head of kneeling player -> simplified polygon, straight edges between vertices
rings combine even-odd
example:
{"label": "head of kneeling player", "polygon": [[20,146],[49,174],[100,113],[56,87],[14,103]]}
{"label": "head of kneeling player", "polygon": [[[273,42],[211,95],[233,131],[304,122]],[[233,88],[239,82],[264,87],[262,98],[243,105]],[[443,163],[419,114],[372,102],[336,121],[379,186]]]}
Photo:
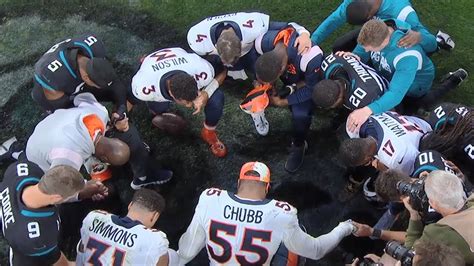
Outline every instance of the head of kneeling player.
{"label": "head of kneeling player", "polygon": [[375,139],[371,137],[363,138],[348,139],[342,142],[339,149],[339,154],[340,158],[345,165],[353,167],[360,166],[369,166],[371,165],[376,168],[380,163],[374,157],[377,153],[377,144]]}
{"label": "head of kneeling player", "polygon": [[343,104],[345,96],[345,85],[343,80],[336,80],[326,79],[320,81],[315,85],[312,96],[313,101],[317,107],[327,109],[331,109],[341,107]]}
{"label": "head of kneeling player", "polygon": [[26,205],[30,207],[37,208],[58,204],[69,200],[85,187],[85,183],[81,174],[72,167],[64,165],[56,166],[47,171],[42,177],[38,184],[26,187],[23,192],[22,197]]}

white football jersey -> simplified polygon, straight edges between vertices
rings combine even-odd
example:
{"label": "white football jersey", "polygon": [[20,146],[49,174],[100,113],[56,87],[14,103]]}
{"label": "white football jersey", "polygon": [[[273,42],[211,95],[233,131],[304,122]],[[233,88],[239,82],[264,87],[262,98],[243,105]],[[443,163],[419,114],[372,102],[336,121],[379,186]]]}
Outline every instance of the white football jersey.
{"label": "white football jersey", "polygon": [[166,234],[161,231],[147,228],[140,223],[127,218],[121,218],[115,215],[102,211],[97,210],[89,213],[84,220],[81,230],[81,242],[83,246],[82,252],[78,250],[76,261],[76,265],[156,265],[161,256],[167,254],[169,243],[167,239]]}
{"label": "white football jersey", "polygon": [[[432,130],[430,125],[425,121],[419,118],[411,116],[402,116],[395,112],[386,112],[368,117],[372,121],[378,136],[377,143],[378,151],[375,157],[382,163],[390,169],[394,169],[399,170],[408,175],[412,173],[414,169],[414,163],[419,152],[419,144],[421,139],[424,135]],[[347,131],[351,138],[359,138],[359,133],[353,134]]]}
{"label": "white football jersey", "polygon": [[[232,265],[243,265],[254,262],[258,265],[268,265],[288,230],[289,227],[298,227],[297,212],[289,203],[273,200],[253,201],[240,199],[232,193],[214,188],[206,190],[201,194],[195,215],[199,218],[198,223],[206,232],[206,245],[211,265],[219,265],[223,264]],[[180,239],[180,253],[186,248]]]}
{"label": "white football jersey", "polygon": [[193,51],[200,55],[218,54],[215,45],[217,41],[212,35],[215,26],[221,23],[232,24],[234,28],[238,27],[240,29],[242,40],[241,56],[243,56],[249,52],[253,46],[253,43],[258,36],[268,30],[269,24],[269,16],[265,14],[254,12],[250,13],[238,12],[239,13],[234,13],[210,17],[207,18],[190,28],[187,35],[188,44]]}
{"label": "white football jersey", "polygon": [[208,85],[213,81],[215,74],[214,69],[210,63],[196,54],[187,52],[181,48],[168,48],[153,52],[144,58],[139,70],[132,79],[132,91],[135,97],[143,101],[165,102],[169,100],[164,97],[161,92],[160,82],[162,77],[166,74],[172,71],[183,71],[194,77],[197,83],[198,89],[201,89]]}

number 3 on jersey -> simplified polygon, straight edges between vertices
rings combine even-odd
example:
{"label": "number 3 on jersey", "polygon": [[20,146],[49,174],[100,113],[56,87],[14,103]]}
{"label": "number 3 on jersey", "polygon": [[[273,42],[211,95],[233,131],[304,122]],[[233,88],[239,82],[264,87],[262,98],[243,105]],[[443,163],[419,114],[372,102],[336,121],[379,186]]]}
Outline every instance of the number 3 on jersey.
{"label": "number 3 on jersey", "polygon": [[[100,260],[100,258],[106,251],[110,246],[109,244],[99,241],[91,237],[88,241],[86,248],[89,249],[93,250],[93,252],[90,257],[88,261],[90,263],[93,265],[100,265],[100,266],[104,265]],[[120,266],[123,265],[124,260],[125,256],[125,251],[123,251],[117,248],[115,248],[114,252],[110,261],[108,259],[106,265]]]}
{"label": "number 3 on jersey", "polygon": [[[231,237],[235,238],[237,226],[233,224],[222,223],[211,219],[211,223],[209,229],[209,240],[216,245],[222,250],[221,254],[217,254],[212,246],[208,244],[207,246],[210,256],[216,261],[223,264],[229,261],[232,257],[232,245],[225,239]],[[257,230],[248,228],[244,228],[243,241],[240,247],[240,251],[243,251],[247,253],[253,253],[259,256],[257,261],[248,261],[245,255],[234,254],[236,259],[241,265],[262,265],[268,260],[269,254],[268,250],[264,247],[253,243],[255,239],[259,239],[263,242],[270,242],[272,232],[270,231]]]}

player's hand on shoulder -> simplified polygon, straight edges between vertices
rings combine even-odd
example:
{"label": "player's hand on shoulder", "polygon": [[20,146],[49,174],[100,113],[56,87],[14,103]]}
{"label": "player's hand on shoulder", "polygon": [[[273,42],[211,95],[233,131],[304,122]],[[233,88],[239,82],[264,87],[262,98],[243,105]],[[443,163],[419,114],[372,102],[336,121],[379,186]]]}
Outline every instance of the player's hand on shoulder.
{"label": "player's hand on shoulder", "polygon": [[421,42],[421,35],[419,32],[411,30],[409,30],[405,35],[405,36],[400,39],[398,43],[398,46],[404,48],[410,48],[415,45],[416,45]]}
{"label": "player's hand on shoulder", "polygon": [[298,54],[303,54],[311,50],[312,44],[309,33],[307,32],[303,32],[296,38],[294,46],[298,48]]}
{"label": "player's hand on shoulder", "polygon": [[82,200],[83,199],[92,199],[93,201],[97,201],[105,199],[108,195],[108,189],[102,182],[93,180],[89,180],[86,184],[83,190],[80,191],[79,194],[78,198]]}
{"label": "player's hand on shoulder", "polygon": [[359,61],[361,60],[359,56],[351,52],[343,51],[339,51],[335,53],[335,55],[343,57],[341,56],[350,56],[354,57]]}

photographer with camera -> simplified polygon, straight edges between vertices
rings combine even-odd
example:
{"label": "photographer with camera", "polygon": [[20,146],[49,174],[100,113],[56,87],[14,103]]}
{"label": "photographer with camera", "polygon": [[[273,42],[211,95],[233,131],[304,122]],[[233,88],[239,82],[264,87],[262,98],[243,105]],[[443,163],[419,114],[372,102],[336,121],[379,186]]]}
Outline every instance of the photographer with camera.
{"label": "photographer with camera", "polygon": [[468,264],[474,264],[474,230],[471,229],[474,222],[474,197],[467,198],[461,180],[455,175],[449,172],[436,170],[428,174],[424,183],[424,189],[430,206],[437,212],[441,214],[443,218],[437,222],[426,226],[422,223],[420,213],[413,208],[413,203],[411,197],[404,198],[403,202],[410,214],[410,219],[406,237],[405,246],[409,248],[413,247],[415,241],[419,239],[427,242],[434,241],[438,241],[459,250]]}
{"label": "photographer with camera", "polygon": [[[356,224],[360,229],[355,236],[362,237],[371,237],[372,239],[393,240],[404,242],[406,232],[402,231],[386,231],[392,226],[399,214],[404,208],[402,201],[403,196],[412,196],[412,200],[417,201],[414,203],[420,211],[424,224],[436,222],[443,217],[434,211],[429,205],[428,201],[424,192],[422,182],[420,179],[424,179],[432,170],[443,170],[455,174],[462,180],[464,186],[464,176],[457,166],[447,160],[438,152],[432,150],[428,150],[419,154],[416,158],[412,178],[399,171],[394,170],[390,170],[380,173],[374,184],[375,191],[374,193],[378,199],[384,202],[389,202],[388,209],[373,228],[365,224]],[[465,186],[466,196],[468,192],[467,186]]]}
{"label": "photographer with camera", "polygon": [[461,253],[456,249],[435,241],[430,242],[426,241],[417,241],[412,250],[405,247],[401,244],[395,241],[389,241],[384,250],[385,253],[380,257],[374,254],[368,254],[362,259],[356,258],[352,264],[354,266],[386,266],[390,265],[403,266],[442,266],[446,265],[453,266],[462,266],[466,264]]}

